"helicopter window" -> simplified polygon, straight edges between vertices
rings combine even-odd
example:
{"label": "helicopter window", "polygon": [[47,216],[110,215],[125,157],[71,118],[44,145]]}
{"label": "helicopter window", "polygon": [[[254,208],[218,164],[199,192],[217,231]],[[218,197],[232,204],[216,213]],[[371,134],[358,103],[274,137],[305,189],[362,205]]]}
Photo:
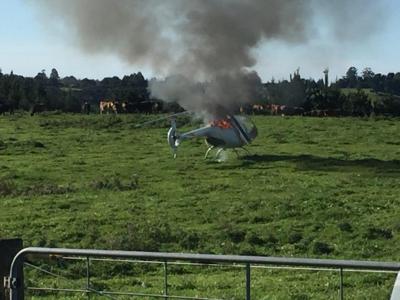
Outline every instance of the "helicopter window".
{"label": "helicopter window", "polygon": [[241,124],[248,133],[253,132],[255,130],[255,126],[253,122],[250,119],[243,116],[235,116],[236,118]]}

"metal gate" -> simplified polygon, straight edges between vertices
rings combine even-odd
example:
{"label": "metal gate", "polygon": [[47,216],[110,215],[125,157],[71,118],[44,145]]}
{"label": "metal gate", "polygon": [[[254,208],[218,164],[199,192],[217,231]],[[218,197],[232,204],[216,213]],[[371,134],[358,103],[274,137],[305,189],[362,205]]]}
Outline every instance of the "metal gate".
{"label": "metal gate", "polygon": [[[70,259],[78,259],[86,261],[86,284],[85,288],[79,289],[64,289],[48,287],[31,288],[44,291],[60,291],[74,293],[84,293],[89,297],[92,295],[100,295],[109,298],[116,299],[112,297],[119,295],[171,299],[193,299],[202,300],[211,298],[199,297],[180,296],[170,294],[168,290],[168,266],[172,264],[181,263],[204,265],[231,265],[239,268],[243,268],[244,294],[246,300],[251,300],[251,291],[252,269],[258,267],[278,267],[293,268],[298,267],[337,270],[339,283],[338,298],[344,300],[344,294],[343,273],[351,270],[366,271],[392,272],[396,273],[400,271],[400,263],[392,262],[318,259],[276,257],[243,256],[227,255],[193,254],[128,251],[96,250],[82,249],[40,248],[30,247],[22,250],[16,255],[12,263],[9,277],[5,279],[6,286],[9,288],[10,300],[22,300],[24,296],[24,285],[22,272],[24,263],[28,266],[36,268],[35,266],[25,261],[27,256],[58,256]],[[160,263],[164,266],[164,285],[162,294],[155,294],[133,293],[112,291],[98,290],[91,287],[90,262],[96,260],[103,259],[132,259]]]}

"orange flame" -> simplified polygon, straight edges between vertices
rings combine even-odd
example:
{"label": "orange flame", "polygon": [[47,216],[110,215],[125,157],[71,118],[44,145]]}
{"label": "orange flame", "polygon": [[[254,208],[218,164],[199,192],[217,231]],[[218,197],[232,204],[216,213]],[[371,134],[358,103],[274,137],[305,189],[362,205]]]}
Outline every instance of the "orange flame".
{"label": "orange flame", "polygon": [[211,122],[211,126],[216,127],[222,128],[225,129],[232,128],[232,126],[230,122],[226,119],[221,119],[219,120],[215,120]]}

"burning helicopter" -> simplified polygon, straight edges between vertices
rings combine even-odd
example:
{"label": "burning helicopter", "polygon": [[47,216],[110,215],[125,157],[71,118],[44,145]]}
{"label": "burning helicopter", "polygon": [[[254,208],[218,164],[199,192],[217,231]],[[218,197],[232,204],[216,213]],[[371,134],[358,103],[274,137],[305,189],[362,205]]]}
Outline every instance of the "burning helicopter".
{"label": "burning helicopter", "polygon": [[245,146],[250,144],[257,136],[257,128],[253,122],[248,117],[241,115],[227,115],[223,118],[219,118],[215,119],[204,126],[187,132],[178,132],[176,121],[177,116],[184,114],[190,114],[190,112],[186,111],[140,124],[135,127],[139,127],[167,119],[171,119],[171,126],[168,131],[167,136],[168,143],[173,153],[173,157],[176,158],[179,145],[185,140],[204,137],[208,148],[205,154],[205,160],[213,149],[216,149],[216,157],[218,158],[222,151],[228,149],[232,149],[237,153],[236,149],[240,148],[248,152]]}
{"label": "burning helicopter", "polygon": [[205,158],[207,158],[212,149],[217,149],[216,156],[218,158],[221,152],[227,149],[234,149],[241,148],[247,151],[244,147],[252,142],[257,137],[257,129],[253,122],[247,117],[239,115],[227,115],[225,118],[214,120],[205,126],[197,129],[182,133],[177,132],[175,117],[171,119],[171,127],[168,131],[167,138],[168,143],[172,150],[175,159],[177,154],[177,149],[181,142],[188,139],[195,138],[204,137],[207,145],[209,146],[205,154]]}

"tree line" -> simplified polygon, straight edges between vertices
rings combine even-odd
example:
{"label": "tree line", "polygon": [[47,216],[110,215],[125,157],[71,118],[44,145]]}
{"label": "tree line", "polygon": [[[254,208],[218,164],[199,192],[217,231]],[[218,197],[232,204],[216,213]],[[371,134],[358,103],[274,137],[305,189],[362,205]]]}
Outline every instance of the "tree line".
{"label": "tree line", "polygon": [[[374,114],[400,116],[400,73],[376,74],[369,68],[365,68],[360,74],[355,67],[350,67],[344,76],[333,83],[329,83],[327,70],[325,79],[314,80],[302,78],[298,69],[288,80],[277,81],[272,80],[263,84],[263,90],[259,99],[254,99],[254,103],[263,104],[278,104],[302,108],[306,112],[321,110],[333,112],[337,114],[362,116]],[[151,99],[148,89],[148,81],[140,72],[122,77],[107,77],[101,80],[86,79],[78,79],[73,76],[60,78],[57,69],[52,69],[48,77],[44,69],[34,77],[28,77],[12,74],[3,74],[0,69],[0,106],[9,107],[15,110],[32,110],[33,105],[40,104],[48,110],[57,110],[65,112],[80,112],[84,103],[98,106],[100,100],[105,99],[124,101],[128,103],[140,103],[158,100]],[[170,109],[175,110],[177,105],[172,105]]]}
{"label": "tree line", "polygon": [[150,99],[148,89],[148,81],[140,72],[125,76],[121,79],[117,77],[108,77],[101,80],[86,79],[78,79],[73,76],[68,76],[60,79],[57,69],[52,69],[48,77],[44,69],[33,78],[12,74],[3,74],[0,70],[0,104],[6,105],[14,109],[27,110],[31,110],[33,106],[38,105],[46,107],[46,110],[58,110],[66,112],[80,112],[84,103],[88,103],[98,106],[99,101],[103,99],[117,100],[118,99],[131,103],[148,101]]}
{"label": "tree line", "polygon": [[365,68],[360,75],[355,67],[350,67],[344,76],[333,83],[329,83],[327,69],[325,79],[313,80],[315,79],[305,79],[300,76],[299,70],[290,75],[290,80],[285,80],[277,82],[273,80],[265,84],[264,98],[263,102],[299,107],[303,108],[305,112],[322,111],[336,115],[360,116],[381,115],[400,116],[400,73],[376,74],[369,68]]}

